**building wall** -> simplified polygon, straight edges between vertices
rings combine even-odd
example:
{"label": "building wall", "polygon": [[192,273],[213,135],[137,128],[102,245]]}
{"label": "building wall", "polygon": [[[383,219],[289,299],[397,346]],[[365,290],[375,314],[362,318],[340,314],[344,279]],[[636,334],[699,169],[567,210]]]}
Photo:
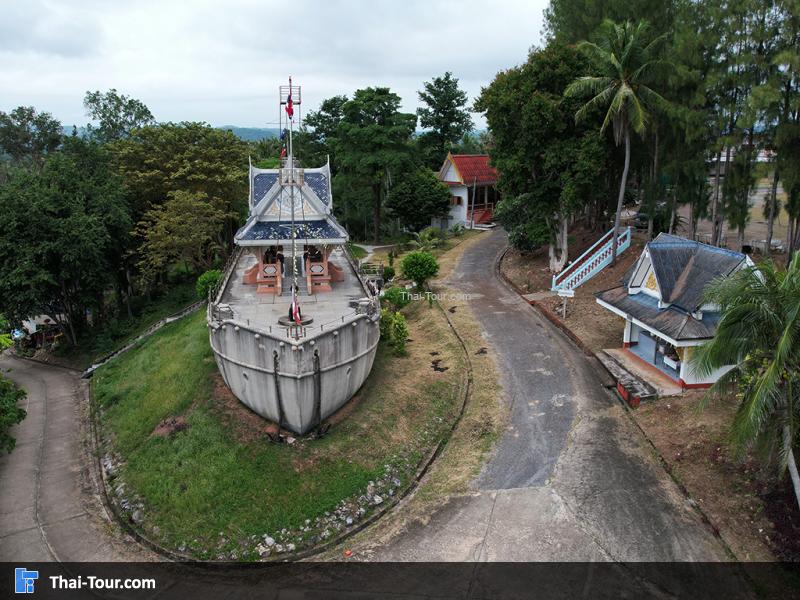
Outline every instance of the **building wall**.
{"label": "building wall", "polygon": [[434,227],[445,229],[449,228],[456,224],[467,225],[467,212],[468,192],[466,186],[450,186],[449,189],[451,196],[457,196],[461,198],[461,205],[451,205],[447,218],[433,218],[431,224]]}

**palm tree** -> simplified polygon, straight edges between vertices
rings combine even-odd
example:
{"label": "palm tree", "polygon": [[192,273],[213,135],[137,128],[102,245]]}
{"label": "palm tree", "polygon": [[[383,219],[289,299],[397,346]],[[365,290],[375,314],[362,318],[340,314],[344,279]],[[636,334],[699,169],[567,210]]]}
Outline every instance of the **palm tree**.
{"label": "palm tree", "polygon": [[800,481],[794,455],[800,429],[800,253],[796,253],[785,271],[778,270],[770,260],[756,266],[745,268],[726,278],[712,282],[706,292],[706,301],[719,306],[722,315],[714,338],[696,350],[691,360],[696,372],[706,375],[723,366],[733,364],[738,365],[720,378],[710,392],[715,393],[728,392],[735,388],[740,401],[731,429],[731,440],[735,449],[741,452],[756,445],[773,457],[777,455],[780,474],[788,467],[799,507],[800,503]]}
{"label": "palm tree", "polygon": [[613,126],[614,139],[618,147],[623,141],[625,145],[625,160],[620,185],[612,239],[612,265],[616,260],[619,226],[630,163],[630,138],[631,130],[642,136],[645,132],[650,118],[648,110],[668,105],[664,98],[647,85],[652,79],[654,74],[670,63],[655,58],[655,51],[666,37],[660,36],[645,44],[649,25],[645,22],[617,24],[607,19],[600,28],[600,39],[598,43],[583,41],[578,44],[578,49],[590,58],[598,75],[577,78],[565,89],[565,97],[593,97],[575,113],[576,122],[582,120],[594,109],[605,108],[606,112],[600,131],[605,132],[609,125]]}

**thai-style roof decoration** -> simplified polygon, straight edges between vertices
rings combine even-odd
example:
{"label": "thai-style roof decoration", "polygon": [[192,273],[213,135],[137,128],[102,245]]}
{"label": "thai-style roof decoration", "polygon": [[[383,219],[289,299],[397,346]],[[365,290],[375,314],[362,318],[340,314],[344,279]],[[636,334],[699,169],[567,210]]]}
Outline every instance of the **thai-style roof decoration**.
{"label": "thai-style roof decoration", "polygon": [[[317,220],[299,221],[294,222],[297,241],[305,243],[306,238],[311,243],[340,244],[347,242],[347,233],[333,218]],[[283,243],[290,243],[292,238],[291,234],[292,228],[292,221],[257,221],[237,238],[237,242],[273,241]]]}
{"label": "thai-style roof decoration", "polygon": [[490,157],[486,154],[476,154],[472,155],[462,154],[453,154],[449,153],[444,162],[438,176],[445,184],[480,185],[493,185],[497,183],[498,177],[496,169],[490,165]]}
{"label": "thai-style roof decoration", "polygon": [[236,245],[277,245],[291,240],[291,223],[294,216],[297,240],[310,244],[341,244],[347,242],[348,234],[332,215],[332,198],[330,186],[331,177],[329,163],[322,167],[302,169],[302,185],[294,186],[280,185],[280,170],[250,167],[250,214],[246,223],[235,235]]}
{"label": "thai-style roof decoration", "polygon": [[599,303],[628,317],[634,319],[677,341],[700,340],[712,338],[720,317],[716,308],[704,302],[704,289],[715,279],[728,276],[738,269],[752,263],[748,257],[741,253],[662,233],[654,241],[647,243],[638,260],[626,274],[620,286],[596,294]]}

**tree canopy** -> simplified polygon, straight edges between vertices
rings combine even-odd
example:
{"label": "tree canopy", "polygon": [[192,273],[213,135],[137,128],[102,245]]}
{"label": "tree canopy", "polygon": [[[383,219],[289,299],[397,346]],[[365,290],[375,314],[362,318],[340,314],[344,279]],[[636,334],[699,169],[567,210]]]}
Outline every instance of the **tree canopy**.
{"label": "tree canopy", "polygon": [[425,131],[420,135],[418,140],[426,165],[432,168],[438,168],[449,151],[472,130],[473,124],[472,118],[466,108],[468,100],[467,94],[458,87],[458,80],[448,71],[443,75],[423,83],[423,90],[418,92],[419,100],[425,105],[417,109],[420,125]]}
{"label": "tree canopy", "polygon": [[62,138],[62,128],[61,123],[46,112],[37,112],[33,106],[20,106],[7,113],[0,111],[0,156],[5,153],[13,160],[18,162],[27,158],[39,162],[44,156],[53,151],[60,145]]}
{"label": "tree canopy", "polygon": [[387,207],[391,216],[399,220],[403,226],[413,231],[418,231],[430,225],[432,218],[446,214],[449,208],[450,193],[447,187],[428,169],[422,168],[407,174],[390,190],[387,199]]}
{"label": "tree canopy", "polygon": [[100,141],[107,142],[127,137],[134,129],[154,124],[155,120],[152,114],[146,105],[137,99],[119,93],[113,88],[104,93],[99,91],[87,92],[84,98],[84,106],[89,117],[99,122],[97,127],[88,126],[90,133]]}

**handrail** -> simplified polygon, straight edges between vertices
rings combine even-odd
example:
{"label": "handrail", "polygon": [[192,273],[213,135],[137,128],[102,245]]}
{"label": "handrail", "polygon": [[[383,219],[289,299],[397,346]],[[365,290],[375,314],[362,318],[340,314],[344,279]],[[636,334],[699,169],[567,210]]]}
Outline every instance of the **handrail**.
{"label": "handrail", "polygon": [[[590,278],[605,266],[610,259],[610,254],[612,243],[611,235],[613,230],[606,234],[588,250],[572,263],[569,268],[553,277],[551,289],[555,291],[563,288],[568,289],[576,287],[578,283]],[[630,246],[632,231],[628,226],[617,236],[618,252],[622,252]]]}
{"label": "handrail", "polygon": [[590,255],[593,255],[599,248],[610,240],[613,234],[613,229],[605,234],[597,241],[585,251],[576,259],[569,264],[566,269],[564,269],[554,276],[553,281],[553,285],[555,286],[559,284],[561,279],[563,279],[583,263],[581,262]]}

